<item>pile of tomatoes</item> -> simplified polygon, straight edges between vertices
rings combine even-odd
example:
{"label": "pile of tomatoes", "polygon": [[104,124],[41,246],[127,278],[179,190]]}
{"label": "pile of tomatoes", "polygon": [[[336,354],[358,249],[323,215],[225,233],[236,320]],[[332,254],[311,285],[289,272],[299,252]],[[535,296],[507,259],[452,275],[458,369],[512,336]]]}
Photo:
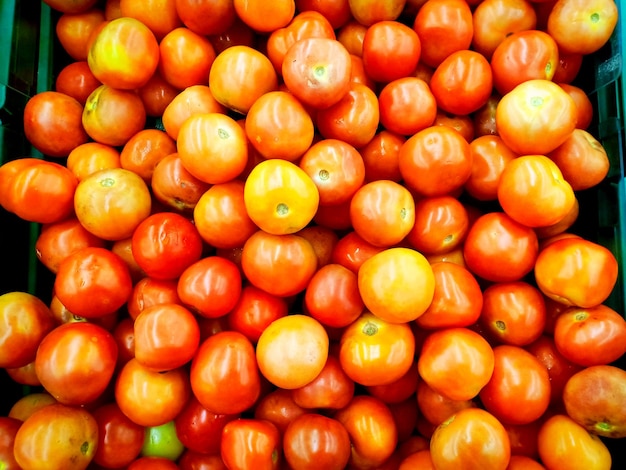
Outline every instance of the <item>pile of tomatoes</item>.
{"label": "pile of tomatoes", "polygon": [[55,78],[54,89],[33,95],[24,108],[24,135],[45,158],[16,157],[0,166],[0,204],[7,211],[42,226],[35,245],[38,260],[55,278],[49,302],[23,291],[0,295],[0,365],[15,382],[32,387],[0,421],[0,466],[4,469],[416,469],[610,469],[612,457],[607,442],[626,435],[626,372],[615,365],[626,354],[626,320],[606,303],[618,280],[618,262],[612,251],[572,230],[584,215],[578,197],[605,181],[611,164],[605,148],[589,131],[595,108],[577,79],[585,58],[605,46],[618,22],[615,0],[43,0],[57,13],[56,38],[68,59]]}

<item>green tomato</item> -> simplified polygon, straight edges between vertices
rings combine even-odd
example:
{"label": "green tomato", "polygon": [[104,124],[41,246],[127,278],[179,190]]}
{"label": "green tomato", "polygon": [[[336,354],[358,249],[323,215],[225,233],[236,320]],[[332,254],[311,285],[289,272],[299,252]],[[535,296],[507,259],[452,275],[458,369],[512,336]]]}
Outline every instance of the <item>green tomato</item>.
{"label": "green tomato", "polygon": [[171,421],[158,426],[149,426],[145,428],[145,437],[143,446],[141,451],[141,455],[151,457],[162,457],[174,461],[178,459],[185,449],[184,445],[179,441],[176,431],[174,421]]}

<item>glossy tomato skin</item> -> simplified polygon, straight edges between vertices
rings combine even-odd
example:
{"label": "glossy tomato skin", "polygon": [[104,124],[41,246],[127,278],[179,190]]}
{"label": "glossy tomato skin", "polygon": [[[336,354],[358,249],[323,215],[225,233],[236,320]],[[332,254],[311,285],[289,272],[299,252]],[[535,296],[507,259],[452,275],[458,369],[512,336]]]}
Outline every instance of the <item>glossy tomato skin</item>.
{"label": "glossy tomato skin", "polygon": [[1,333],[0,350],[0,366],[4,368],[16,368],[25,366],[35,360],[37,349],[45,336],[57,326],[56,322],[48,306],[40,299],[32,294],[24,292],[9,292],[0,296],[0,329]]}
{"label": "glossy tomato skin", "polygon": [[346,373],[342,368],[341,363],[336,355],[330,354],[327,359],[322,371],[310,382],[303,386],[292,390],[291,396],[296,405],[309,410],[322,409],[340,409],[347,405],[354,395],[355,389],[355,383]]}
{"label": "glossy tomato skin", "polygon": [[253,417],[258,420],[265,420],[271,422],[278,428],[279,432],[282,436],[288,426],[295,418],[308,412],[308,410],[295,403],[292,397],[292,391],[284,388],[276,388],[263,395],[262,397],[254,407]]}
{"label": "glossy tomato skin", "polygon": [[252,342],[256,343],[264,329],[275,320],[288,314],[289,304],[285,298],[270,294],[263,290],[251,285],[245,285],[235,306],[227,315],[226,319],[230,328],[243,334]]}
{"label": "glossy tomato skin", "polygon": [[240,469],[255,468],[260,470],[271,469],[278,469],[281,461],[280,448],[280,435],[277,427],[269,421],[242,418],[227,423],[222,432],[220,451],[223,461],[229,469]]}
{"label": "glossy tomato skin", "polygon": [[204,340],[193,359],[191,365],[190,373],[191,388],[194,395],[203,407],[217,414],[237,414],[249,409],[259,398],[261,391],[261,380],[258,368],[253,345],[243,334],[233,331],[225,331],[215,334]]}
{"label": "glossy tomato skin", "polygon": [[94,457],[98,441],[98,425],[92,414],[83,408],[60,404],[50,405],[40,409],[31,415],[22,425],[15,436],[14,451],[15,458],[21,469],[50,468],[63,468],[69,462],[73,462],[72,469],[83,470],[87,468]]}
{"label": "glossy tomato skin", "polygon": [[83,405],[91,403],[102,395],[109,385],[116,367],[118,351],[117,344],[110,332],[95,324],[84,322],[74,322],[58,326],[47,335],[39,346],[35,360],[35,369],[40,380],[45,389],[61,403],[69,405]]}

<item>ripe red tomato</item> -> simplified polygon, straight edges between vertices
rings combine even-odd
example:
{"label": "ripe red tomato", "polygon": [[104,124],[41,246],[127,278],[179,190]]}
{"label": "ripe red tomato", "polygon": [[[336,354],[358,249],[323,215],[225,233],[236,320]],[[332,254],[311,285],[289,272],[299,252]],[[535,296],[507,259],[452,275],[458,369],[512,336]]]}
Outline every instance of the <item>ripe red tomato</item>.
{"label": "ripe red tomato", "polygon": [[217,414],[237,414],[249,409],[259,398],[261,391],[261,380],[255,357],[254,345],[242,334],[234,331],[225,331],[214,334],[203,341],[192,361],[189,376],[192,392],[203,407]]}
{"label": "ripe red tomato", "polygon": [[133,422],[124,415],[116,403],[107,403],[97,407],[91,412],[98,425],[98,437],[97,448],[93,460],[96,464],[106,467],[113,468],[126,466],[139,456],[144,442],[145,428]]}
{"label": "ripe red tomato", "polygon": [[227,314],[227,320],[229,328],[245,335],[251,342],[256,343],[261,334],[270,323],[288,314],[289,305],[286,299],[269,293],[252,285],[245,285],[237,302],[233,309]]}
{"label": "ripe red tomato", "polygon": [[428,127],[434,123],[437,111],[437,102],[427,82],[420,78],[412,76],[405,76],[389,81],[382,89],[379,94],[380,122],[387,132],[391,132],[406,136],[410,136]]}
{"label": "ripe red tomato", "polygon": [[459,411],[463,409],[477,406],[476,400],[472,399],[462,400],[454,400],[447,397],[438,392],[427,384],[424,380],[418,380],[416,392],[418,408],[426,420],[435,426],[438,426]]}
{"label": "ripe red tomato", "polygon": [[281,446],[281,437],[277,427],[271,422],[265,420],[247,419],[243,418],[228,422],[223,429],[221,438],[220,453],[227,468],[234,470],[241,470],[252,468],[263,470],[276,470],[280,468],[281,456],[280,450]]}
{"label": "ripe red tomato", "polygon": [[342,367],[341,363],[337,356],[330,354],[321,372],[312,381],[301,387],[292,390],[291,396],[295,404],[307,410],[324,409],[337,410],[346,406],[350,401],[354,395],[355,389],[355,383],[346,373]]}
{"label": "ripe red tomato", "polygon": [[290,422],[294,420],[295,418],[308,412],[307,409],[302,407],[295,403],[292,396],[292,390],[280,388],[276,388],[263,395],[262,397],[254,407],[254,411],[253,415],[255,419],[272,422],[278,428],[279,432],[282,436]]}
{"label": "ripe red tomato", "polygon": [[210,70],[216,56],[216,52],[211,42],[205,33],[197,33],[186,27],[181,26],[169,30],[159,41],[160,54],[157,69],[159,74],[165,81],[179,90],[196,85],[204,85],[208,83]]}

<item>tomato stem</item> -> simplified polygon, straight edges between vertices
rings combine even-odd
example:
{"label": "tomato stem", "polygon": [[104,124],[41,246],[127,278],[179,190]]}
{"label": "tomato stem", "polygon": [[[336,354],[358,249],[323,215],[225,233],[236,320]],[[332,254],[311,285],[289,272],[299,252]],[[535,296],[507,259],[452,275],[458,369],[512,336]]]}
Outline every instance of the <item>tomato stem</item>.
{"label": "tomato stem", "polygon": [[378,328],[377,325],[371,322],[367,322],[363,327],[362,331],[365,335],[369,336],[373,336],[374,335],[378,332]]}

